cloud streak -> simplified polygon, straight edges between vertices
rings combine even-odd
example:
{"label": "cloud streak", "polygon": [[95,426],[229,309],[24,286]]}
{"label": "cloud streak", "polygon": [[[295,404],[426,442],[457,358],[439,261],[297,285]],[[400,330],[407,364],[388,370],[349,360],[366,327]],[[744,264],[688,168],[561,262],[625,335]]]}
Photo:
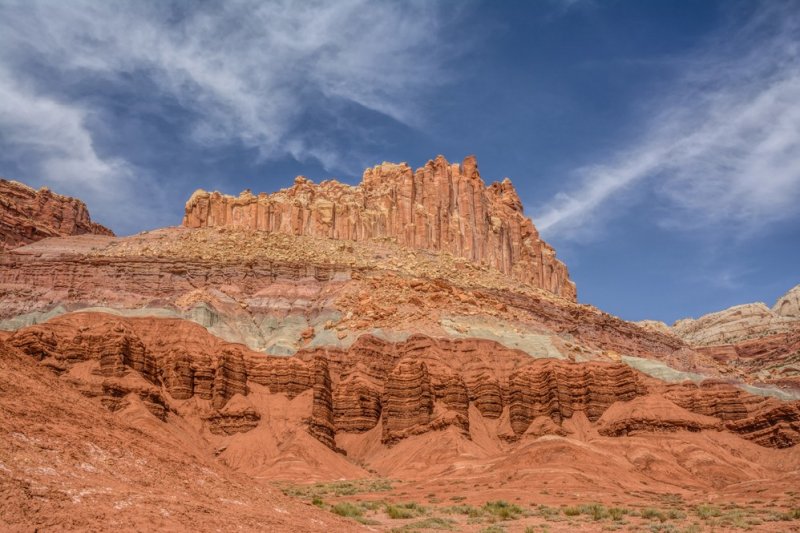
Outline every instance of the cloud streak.
{"label": "cloud streak", "polygon": [[757,232],[772,223],[796,216],[800,192],[800,23],[800,15],[788,4],[773,4],[753,15],[745,25],[728,28],[709,43],[707,49],[685,63],[692,65],[671,89],[671,95],[653,103],[661,109],[646,120],[645,133],[628,148],[601,164],[576,170],[575,187],[560,193],[538,211],[537,226],[549,236],[577,240],[597,237],[604,222],[625,212],[624,200],[646,191],[660,208],[653,211],[657,223],[664,227],[693,231],[699,230],[738,234]]}
{"label": "cloud streak", "polygon": [[344,165],[337,150],[305,127],[303,120],[311,112],[321,121],[334,122],[337,107],[355,106],[408,125],[420,125],[423,113],[416,104],[423,94],[447,79],[445,63],[451,51],[442,41],[442,7],[423,2],[400,3],[341,0],[335,2],[233,1],[223,3],[48,1],[3,2],[0,8],[0,89],[6,97],[0,118],[5,147],[17,161],[31,161],[35,155],[39,162],[25,167],[41,174],[43,179],[89,192],[100,187],[110,191],[122,182],[135,187],[143,169],[134,168],[120,156],[100,155],[96,149],[97,135],[88,120],[102,103],[93,93],[137,83],[143,100],[171,99],[192,116],[189,140],[199,147],[218,147],[228,144],[253,149],[264,159],[291,156],[300,161],[317,160],[330,169]]}

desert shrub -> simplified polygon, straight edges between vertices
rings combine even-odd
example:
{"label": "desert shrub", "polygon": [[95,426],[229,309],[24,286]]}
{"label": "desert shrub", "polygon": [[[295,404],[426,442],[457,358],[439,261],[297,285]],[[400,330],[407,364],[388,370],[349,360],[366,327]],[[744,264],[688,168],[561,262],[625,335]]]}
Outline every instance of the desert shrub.
{"label": "desert shrub", "polygon": [[615,521],[621,521],[624,516],[628,514],[628,512],[625,508],[613,507],[608,509],[608,514],[611,519]]}
{"label": "desert shrub", "polygon": [[523,513],[523,509],[516,504],[512,504],[502,500],[497,501],[491,501],[484,504],[483,509],[489,514],[501,520],[514,520],[519,518]]}
{"label": "desert shrub", "polygon": [[598,521],[608,516],[607,509],[602,505],[598,503],[591,503],[593,504],[583,505],[580,508],[581,513],[591,516],[593,520]]}
{"label": "desert shrub", "polygon": [[695,507],[695,512],[697,516],[704,520],[714,517],[718,517],[721,515],[721,511],[717,507],[706,504],[702,504]]}
{"label": "desert shrub", "polygon": [[551,507],[544,505],[539,505],[537,509],[540,515],[547,520],[552,520],[560,514],[561,510],[556,507]]}
{"label": "desert shrub", "polygon": [[676,509],[670,509],[667,513],[667,517],[670,519],[677,520],[681,520],[685,518],[686,518],[686,513]]}
{"label": "desert shrub", "polygon": [[575,506],[569,506],[564,508],[563,509],[563,513],[567,516],[573,517],[581,514],[581,510],[579,507]]}
{"label": "desert shrub", "polygon": [[431,517],[423,520],[392,529],[390,533],[401,533],[412,532],[422,530],[453,530],[454,521],[450,519],[437,517]]}
{"label": "desert shrub", "polygon": [[387,504],[385,507],[385,511],[388,516],[393,519],[408,519],[418,517],[426,513],[426,508],[414,502],[409,503],[397,504]]}
{"label": "desert shrub", "polygon": [[484,514],[482,509],[468,504],[462,504],[453,506],[445,507],[440,510],[448,514],[458,514],[465,515],[471,518],[476,518],[481,516]]}
{"label": "desert shrub", "polygon": [[363,480],[340,481],[328,483],[318,483],[306,485],[290,485],[282,487],[283,493],[289,496],[311,499],[315,497],[334,496],[349,496],[361,493],[367,493],[388,491],[393,488],[390,480],[380,479],[361,479]]}
{"label": "desert shrub", "polygon": [[336,514],[344,517],[355,518],[359,518],[363,517],[363,512],[360,507],[348,502],[342,502],[336,504],[331,507],[331,511]]}
{"label": "desert shrub", "polygon": [[652,508],[646,508],[641,511],[640,516],[645,519],[657,519],[662,522],[667,521],[667,515],[662,511],[658,509]]}

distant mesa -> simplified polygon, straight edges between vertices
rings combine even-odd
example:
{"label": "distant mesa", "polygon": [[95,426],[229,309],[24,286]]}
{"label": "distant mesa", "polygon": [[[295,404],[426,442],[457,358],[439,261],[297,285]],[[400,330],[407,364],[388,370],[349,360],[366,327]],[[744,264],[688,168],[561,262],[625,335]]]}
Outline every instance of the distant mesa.
{"label": "distant mesa", "polygon": [[0,179],[0,250],[11,249],[49,237],[54,237],[87,234],[93,234],[113,236],[113,232],[107,228],[91,221],[87,207],[81,200],[57,194],[44,187],[37,190],[16,181]]}
{"label": "distant mesa", "polygon": [[351,186],[332,180],[316,184],[299,176],[292,187],[274,193],[253,195],[249,190],[237,197],[197,190],[186,204],[183,225],[190,228],[213,227],[233,227],[287,234],[356,241],[387,238],[402,246],[451,254],[495,269],[513,278],[570,300],[576,300],[576,285],[570,280],[567,268],[556,256],[554,249],[541,239],[531,220],[523,214],[522,202],[509,178],[486,186],[479,173],[475,156],[468,156],[461,165],[451,164],[441,155],[414,171],[406,164],[385,163],[365,170],[360,185]]}

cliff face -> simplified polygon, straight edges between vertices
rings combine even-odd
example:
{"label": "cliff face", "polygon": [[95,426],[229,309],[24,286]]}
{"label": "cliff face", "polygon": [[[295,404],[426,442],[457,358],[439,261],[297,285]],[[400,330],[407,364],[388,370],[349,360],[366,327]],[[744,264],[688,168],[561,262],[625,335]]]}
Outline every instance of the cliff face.
{"label": "cliff face", "polygon": [[[468,440],[487,424],[495,424],[495,436],[511,444],[527,435],[562,434],[564,421],[580,413],[607,436],[622,436],[635,432],[717,429],[735,433],[764,447],[787,448],[800,443],[800,402],[784,402],[750,394],[724,383],[666,385],[623,364],[595,362],[574,363],[552,359],[539,359],[484,339],[435,339],[418,334],[398,343],[363,334],[348,350],[321,348],[302,350],[292,357],[267,356],[215,338],[198,325],[178,319],[125,318],[99,313],[74,313],[11,333],[4,342],[70,379],[85,396],[96,397],[111,411],[125,410],[136,399],[160,420],[185,411],[186,400],[198,399],[207,403],[193,408],[209,432],[218,436],[251,432],[269,412],[250,403],[252,388],[293,399],[310,390],[310,401],[292,415],[297,425],[305,425],[308,433],[336,452],[338,436],[362,434],[379,427],[381,444],[390,446],[413,436],[452,427]],[[653,398],[631,402],[646,395]]]}
{"label": "cliff face", "polygon": [[112,231],[99,224],[92,222],[85,204],[77,199],[56,194],[44,187],[38,191],[18,182],[0,179],[0,250],[13,248],[49,237],[85,234],[113,235]]}
{"label": "cliff face", "polygon": [[271,232],[355,241],[388,238],[405,247],[444,252],[492,267],[518,280],[571,300],[576,298],[575,285],[569,278],[566,266],[556,259],[554,249],[542,240],[530,219],[523,214],[522,203],[509,179],[486,186],[479,174],[475,157],[467,157],[461,165],[449,163],[440,156],[414,172],[407,164],[385,163],[366,170],[360,184],[354,187],[334,181],[325,181],[317,185],[302,177],[297,178],[293,187],[270,194],[261,193],[257,197],[247,190],[237,197],[197,190],[187,202],[183,225],[190,228],[230,226]]}

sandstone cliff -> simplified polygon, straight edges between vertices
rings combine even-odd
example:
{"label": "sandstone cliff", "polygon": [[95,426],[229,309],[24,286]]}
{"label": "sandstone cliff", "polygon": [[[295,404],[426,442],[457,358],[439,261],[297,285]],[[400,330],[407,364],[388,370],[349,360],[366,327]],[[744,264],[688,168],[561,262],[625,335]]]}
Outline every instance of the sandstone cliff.
{"label": "sandstone cliff", "polygon": [[50,237],[84,234],[114,235],[111,230],[91,221],[88,211],[84,203],[77,199],[57,194],[46,188],[35,190],[19,182],[0,179],[0,250],[9,249]]}
{"label": "sandstone cliff", "polygon": [[524,215],[521,201],[509,179],[486,186],[479,174],[475,157],[467,157],[461,165],[449,163],[441,155],[414,172],[407,164],[384,163],[366,170],[360,184],[354,187],[331,180],[317,184],[298,176],[293,187],[270,194],[261,193],[257,197],[247,190],[237,197],[197,190],[188,200],[183,225],[190,228],[230,226],[279,233],[355,241],[388,238],[405,247],[445,252],[490,266],[518,280],[571,300],[576,298],[575,285],[569,278],[566,266],[556,259],[554,250],[542,240],[530,219]]}
{"label": "sandstone cliff", "polygon": [[688,318],[677,321],[670,330],[693,346],[704,346],[730,344],[757,338],[800,330],[800,284],[779,298],[772,308],[761,302],[738,305],[694,319]]}
{"label": "sandstone cliff", "polygon": [[[187,400],[198,402],[191,412],[199,412],[204,425],[214,436],[252,432],[270,411],[258,410],[248,400],[254,387],[290,399],[312,392],[305,412],[294,415],[307,421],[307,431],[330,449],[340,452],[337,437],[380,430],[380,442],[389,446],[413,436],[451,428],[468,440],[478,427],[497,420],[495,437],[512,444],[528,435],[562,434],[564,422],[579,414],[610,437],[632,432],[725,429],[766,447],[785,448],[800,443],[800,402],[784,402],[750,394],[724,383],[666,385],[623,364],[595,362],[574,363],[552,359],[539,359],[484,339],[435,339],[417,334],[399,343],[364,334],[347,350],[323,348],[304,349],[292,357],[270,357],[215,338],[198,325],[178,319],[125,318],[99,313],[73,313],[10,334],[5,342],[73,381],[86,396],[96,397],[113,412],[125,409],[135,400],[164,422],[171,413],[185,412]],[[659,397],[631,402],[648,394]]]}

